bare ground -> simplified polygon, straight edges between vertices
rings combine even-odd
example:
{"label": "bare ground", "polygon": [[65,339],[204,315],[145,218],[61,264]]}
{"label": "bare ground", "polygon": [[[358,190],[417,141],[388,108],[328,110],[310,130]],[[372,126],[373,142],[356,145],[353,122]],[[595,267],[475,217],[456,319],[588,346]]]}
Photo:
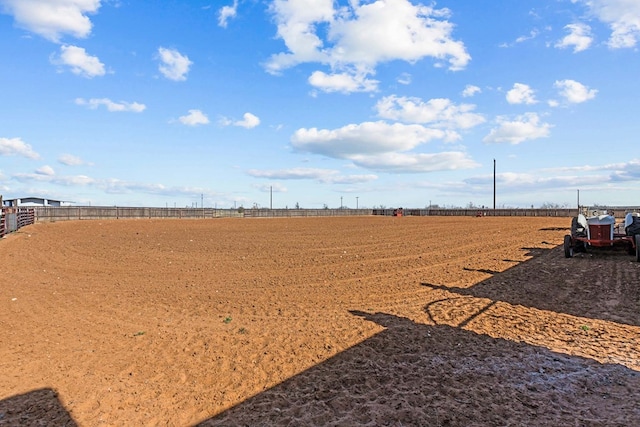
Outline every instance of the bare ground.
{"label": "bare ground", "polygon": [[0,425],[69,425],[92,426],[148,425],[347,426],[495,426],[522,425],[640,426],[640,265],[624,252],[597,252],[565,259],[559,246],[571,220],[566,218],[435,218],[349,217],[343,218],[83,221],[34,224],[0,241],[3,276],[0,291]]}

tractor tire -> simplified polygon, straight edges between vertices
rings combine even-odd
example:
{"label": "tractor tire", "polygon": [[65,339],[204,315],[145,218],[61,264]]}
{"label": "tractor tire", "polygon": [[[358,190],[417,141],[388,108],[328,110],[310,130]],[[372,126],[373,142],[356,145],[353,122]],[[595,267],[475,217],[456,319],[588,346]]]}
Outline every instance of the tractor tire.
{"label": "tractor tire", "polygon": [[632,224],[631,224],[625,228],[626,234],[629,236],[634,236],[638,234],[640,234],[640,217],[636,216],[633,216],[632,219]]}
{"label": "tractor tire", "polygon": [[635,257],[637,262],[640,262],[640,234],[636,234],[634,238],[635,240]]}
{"label": "tractor tire", "polygon": [[570,235],[565,235],[564,240],[564,254],[565,258],[572,258],[574,254],[574,252],[572,244],[572,239]]}

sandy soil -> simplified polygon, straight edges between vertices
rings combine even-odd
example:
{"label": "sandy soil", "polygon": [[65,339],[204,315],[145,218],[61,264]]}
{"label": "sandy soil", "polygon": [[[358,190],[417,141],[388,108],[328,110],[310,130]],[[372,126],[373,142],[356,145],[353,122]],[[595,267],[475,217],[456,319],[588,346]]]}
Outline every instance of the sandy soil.
{"label": "sandy soil", "polygon": [[624,252],[589,253],[565,260],[560,243],[571,222],[566,218],[351,217],[345,218],[78,221],[34,224],[0,241],[0,424],[106,426],[142,425],[353,426],[500,426],[515,425],[640,426],[640,265]]}

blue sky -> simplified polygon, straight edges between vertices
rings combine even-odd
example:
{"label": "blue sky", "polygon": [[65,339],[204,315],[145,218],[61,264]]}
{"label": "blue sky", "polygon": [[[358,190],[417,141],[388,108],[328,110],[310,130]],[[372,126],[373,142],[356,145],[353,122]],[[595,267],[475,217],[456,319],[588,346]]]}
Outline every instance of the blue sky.
{"label": "blue sky", "polygon": [[0,192],[6,198],[34,196],[94,205],[145,206],[216,206],[332,208],[340,207],[402,207],[493,205],[493,164],[496,160],[497,207],[575,206],[579,189],[581,204],[640,205],[640,105],[640,2],[636,0],[465,0],[432,2],[412,0],[223,0],[0,0]]}

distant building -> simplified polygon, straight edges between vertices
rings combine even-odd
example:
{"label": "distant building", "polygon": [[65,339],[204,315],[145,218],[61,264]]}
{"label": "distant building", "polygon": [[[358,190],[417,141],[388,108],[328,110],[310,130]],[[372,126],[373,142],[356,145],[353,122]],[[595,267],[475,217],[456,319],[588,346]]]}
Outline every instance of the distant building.
{"label": "distant building", "polygon": [[64,202],[57,200],[34,197],[28,197],[24,198],[7,199],[2,200],[2,207],[30,207],[43,206],[54,207],[67,206],[70,204],[68,202]]}

